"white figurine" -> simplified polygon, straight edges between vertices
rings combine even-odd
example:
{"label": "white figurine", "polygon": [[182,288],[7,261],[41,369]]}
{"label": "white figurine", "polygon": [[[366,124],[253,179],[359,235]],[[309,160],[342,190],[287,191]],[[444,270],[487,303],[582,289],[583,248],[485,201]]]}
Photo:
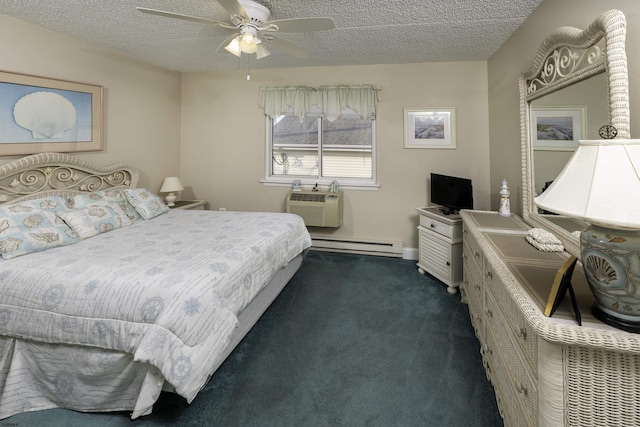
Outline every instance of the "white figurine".
{"label": "white figurine", "polygon": [[498,212],[500,216],[509,217],[511,216],[510,207],[510,202],[509,197],[510,193],[508,187],[506,179],[503,179],[501,188],[500,193],[501,198],[500,199],[500,203],[499,212]]}

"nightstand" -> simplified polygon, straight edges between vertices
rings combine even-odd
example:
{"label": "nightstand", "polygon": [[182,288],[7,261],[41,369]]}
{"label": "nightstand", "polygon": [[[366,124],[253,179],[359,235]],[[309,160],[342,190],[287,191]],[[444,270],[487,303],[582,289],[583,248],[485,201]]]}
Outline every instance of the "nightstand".
{"label": "nightstand", "polygon": [[420,215],[419,236],[419,250],[418,271],[422,274],[427,272],[447,285],[447,291],[451,294],[455,294],[463,277],[462,262],[462,220],[459,214],[442,215],[439,208],[431,207],[416,208]]}
{"label": "nightstand", "polygon": [[208,201],[202,200],[179,200],[175,202],[175,206],[170,207],[170,209],[196,210],[205,210]]}

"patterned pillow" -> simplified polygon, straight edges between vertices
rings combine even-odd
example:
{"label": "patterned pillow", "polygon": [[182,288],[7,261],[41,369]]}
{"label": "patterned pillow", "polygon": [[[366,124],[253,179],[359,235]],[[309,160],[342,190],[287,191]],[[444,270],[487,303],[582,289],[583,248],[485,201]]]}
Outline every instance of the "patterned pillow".
{"label": "patterned pillow", "polygon": [[143,188],[137,188],[135,189],[125,189],[123,192],[129,202],[136,210],[142,218],[147,220],[169,211],[169,209],[158,196]]}
{"label": "patterned pillow", "polygon": [[61,213],[67,210],[64,199],[56,197],[50,197],[0,207],[0,253],[4,259],[9,259],[26,254],[43,251],[52,248],[79,242],[78,235],[65,224],[61,219],[56,216],[56,211]]}
{"label": "patterned pillow", "polygon": [[58,196],[50,196],[47,197],[29,200],[24,201],[9,205],[5,205],[2,207],[7,208],[11,207],[11,212],[21,211],[26,212],[30,209],[35,210],[44,210],[56,212],[65,211],[72,209],[67,200]]}
{"label": "patterned pillow", "polygon": [[58,214],[59,217],[75,232],[83,239],[87,238],[133,224],[133,222],[120,207],[117,203],[111,203],[103,201],[92,204],[83,209],[77,209],[73,211]]}
{"label": "patterned pillow", "polygon": [[135,209],[128,201],[120,189],[109,189],[107,190],[102,190],[90,193],[78,195],[73,198],[73,204],[75,209],[84,209],[89,205],[99,201],[115,202],[119,204],[120,207],[132,221],[142,219]]}

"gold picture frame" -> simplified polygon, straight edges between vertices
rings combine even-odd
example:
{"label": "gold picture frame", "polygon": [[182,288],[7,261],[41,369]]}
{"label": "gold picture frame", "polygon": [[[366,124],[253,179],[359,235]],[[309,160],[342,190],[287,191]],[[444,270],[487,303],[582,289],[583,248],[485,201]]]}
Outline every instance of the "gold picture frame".
{"label": "gold picture frame", "polygon": [[0,71],[0,156],[24,155],[48,152],[69,152],[98,151],[103,149],[102,127],[103,117],[103,90],[102,86]]}
{"label": "gold picture frame", "polygon": [[581,325],[581,315],[577,303],[576,297],[571,283],[571,279],[577,262],[577,258],[571,255],[557,271],[550,292],[544,312],[544,316],[551,317],[564,298],[568,290],[574,312],[578,325]]}

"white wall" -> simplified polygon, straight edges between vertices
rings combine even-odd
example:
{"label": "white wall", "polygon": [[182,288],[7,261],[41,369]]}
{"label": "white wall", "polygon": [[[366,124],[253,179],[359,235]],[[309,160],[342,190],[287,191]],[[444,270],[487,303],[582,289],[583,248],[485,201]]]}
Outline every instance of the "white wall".
{"label": "white wall", "polygon": [[[0,15],[0,70],[104,86],[104,151],[77,154],[81,159],[103,166],[125,160],[132,162],[142,170],[140,185],[156,191],[165,176],[179,174],[180,112],[180,74],[124,57],[109,51],[27,23]],[[0,165],[20,156],[9,157],[0,155]]]}
{"label": "white wall", "polygon": [[[427,204],[427,178],[431,171],[465,177],[473,179],[476,208],[489,209],[489,159],[486,62],[462,62],[457,63],[426,63],[422,64],[328,67],[251,71],[251,81],[246,81],[246,72],[183,74],[181,158],[181,176],[184,183],[192,186],[195,194],[210,201],[213,209],[283,211],[287,188],[265,186],[259,182],[265,175],[265,145],[266,131],[265,116],[257,105],[259,87],[263,85],[290,85],[373,84],[382,87],[377,111],[377,170],[380,187],[379,191],[345,190],[344,226],[336,230],[324,232],[343,237],[368,238],[403,241],[405,247],[416,248],[418,216],[415,208]],[[403,149],[403,109],[409,107],[456,107],[457,149]]]}

